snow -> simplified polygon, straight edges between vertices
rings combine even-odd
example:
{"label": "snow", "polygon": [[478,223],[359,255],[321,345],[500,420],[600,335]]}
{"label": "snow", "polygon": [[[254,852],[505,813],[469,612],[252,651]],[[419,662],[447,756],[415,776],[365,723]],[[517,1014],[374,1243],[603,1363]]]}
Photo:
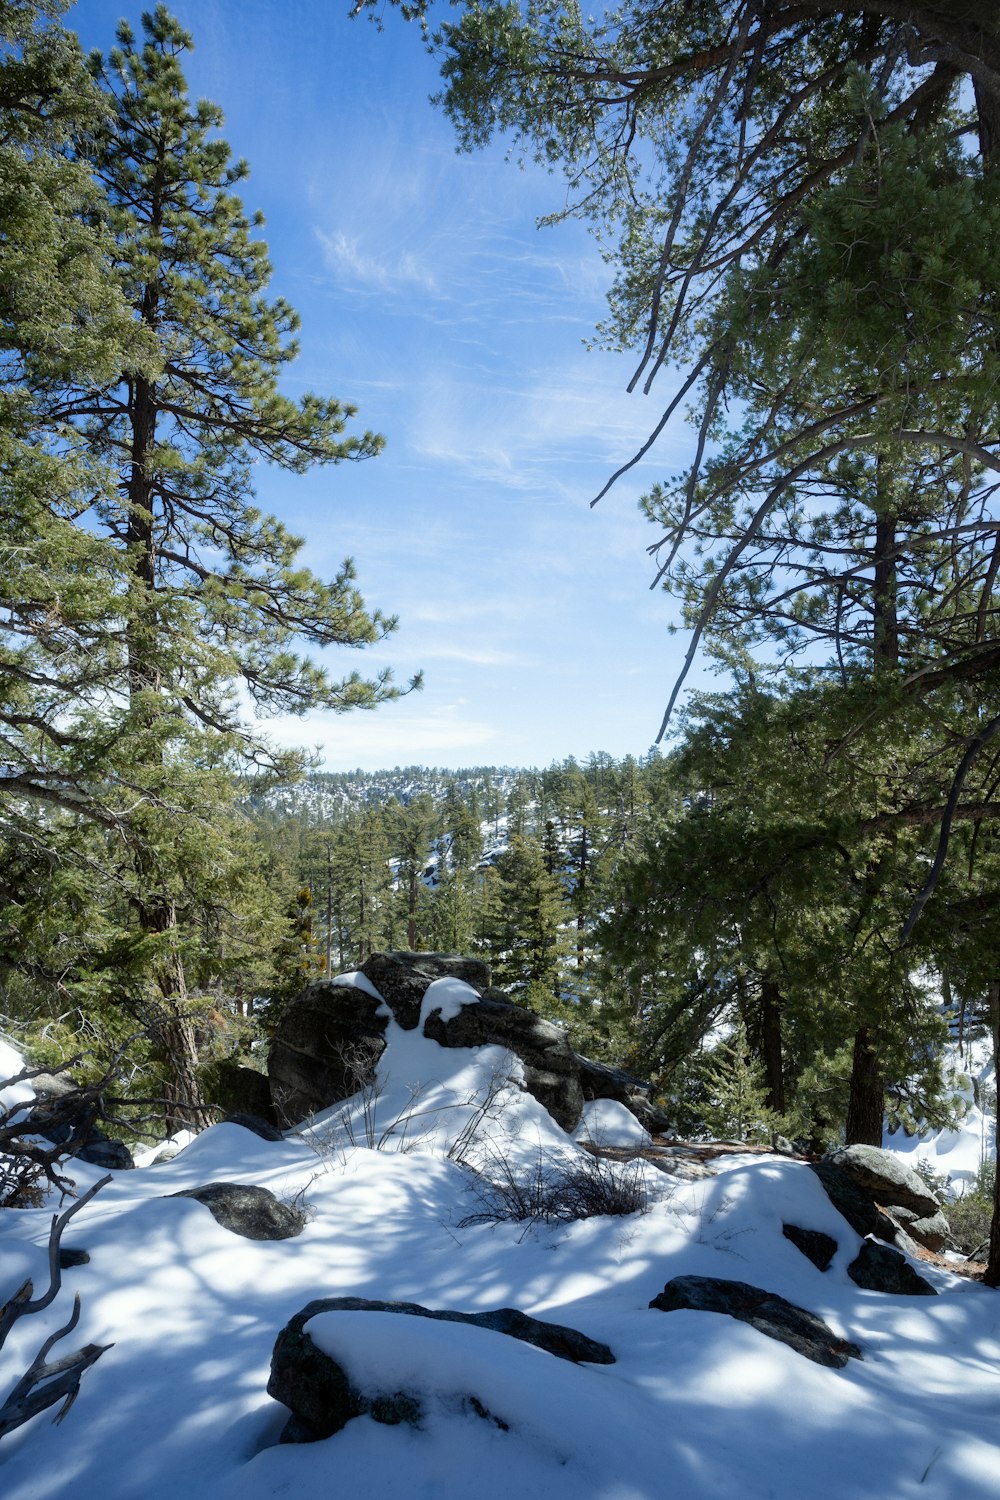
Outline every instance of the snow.
{"label": "snow", "polygon": [[[24,1058],[10,1044],[0,1037],[0,1084],[17,1076],[25,1067]],[[26,1102],[34,1098],[34,1091],[29,1082],[20,1082],[0,1089],[0,1108],[10,1109],[18,1104]]]}
{"label": "snow", "polygon": [[611,1147],[645,1146],[650,1144],[651,1136],[628,1109],[617,1101],[602,1099],[587,1102],[573,1137],[578,1142],[586,1141],[597,1145]]}
{"label": "snow", "polygon": [[[1000,1300],[994,1292],[932,1266],[919,1266],[940,1296],[890,1297],[858,1289],[846,1274],[860,1244],[805,1164],[777,1157],[731,1157],[717,1177],[688,1184],[646,1167],[653,1204],[647,1214],[534,1227],[463,1223],[476,1210],[475,1176],[459,1159],[509,1160],[515,1169],[581,1150],[519,1086],[519,1069],[501,1049],[447,1050],[390,1022],[374,1088],[274,1143],[223,1123],[190,1140],[171,1161],[120,1173],[70,1222],[65,1243],[89,1250],[90,1263],[64,1271],[62,1290],[48,1310],[16,1323],[0,1356],[0,1400],[81,1294],[81,1324],[55,1354],[93,1342],[113,1345],[83,1377],[79,1398],[60,1427],[43,1414],[0,1441],[0,1492],[6,1500],[177,1500],[261,1500],[349,1495],[354,1500],[490,1500],[533,1495],[548,1500],[816,1500],[996,1500],[1000,1480]],[[308,1330],[371,1391],[409,1389],[424,1407],[420,1425],[388,1427],[360,1417],[332,1438],[308,1446],[277,1443],[288,1412],[265,1393],[271,1352],[278,1330],[310,1300],[340,1294],[474,1311],[510,1305],[610,1344],[614,1366],[574,1365],[491,1330],[372,1312],[317,1315]],[[831,1371],[721,1314],[650,1311],[648,1303],[671,1277],[687,1272],[737,1279],[783,1295],[861,1346],[865,1359]],[[312,1213],[299,1238],[275,1242],[247,1241],[222,1228],[200,1202],[165,1195],[223,1179],[258,1184],[289,1200],[301,1194]],[[52,1201],[44,1209],[0,1212],[0,1301],[30,1274],[43,1289]],[[784,1221],[833,1234],[840,1247],[827,1273],[820,1273],[781,1233]],[[103,1173],[76,1162],[71,1171],[81,1191]],[[472,1395],[508,1429],[474,1414]],[[459,993],[448,985],[433,998],[451,1006]]]}
{"label": "snow", "polygon": [[947,1180],[950,1196],[959,1196],[975,1185],[982,1163],[995,1155],[996,1123],[994,1115],[985,1113],[975,1101],[994,1086],[991,1039],[985,1037],[966,1044],[962,1056],[952,1047],[948,1066],[952,1076],[954,1093],[964,1114],[955,1128],[938,1131],[923,1131],[908,1135],[903,1130],[885,1131],[883,1145],[913,1169],[922,1161],[927,1163],[935,1173]]}

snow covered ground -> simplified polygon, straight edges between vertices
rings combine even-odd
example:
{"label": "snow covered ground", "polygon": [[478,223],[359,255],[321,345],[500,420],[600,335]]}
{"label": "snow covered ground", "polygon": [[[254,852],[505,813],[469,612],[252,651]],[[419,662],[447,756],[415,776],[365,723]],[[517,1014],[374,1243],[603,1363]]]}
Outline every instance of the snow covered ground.
{"label": "snow covered ground", "polygon": [[[732,1157],[712,1180],[682,1184],[646,1166],[652,1205],[646,1215],[537,1226],[462,1223],[482,1205],[473,1176],[454,1151],[529,1171],[538,1158],[581,1151],[516,1084],[517,1067],[494,1049],[446,1051],[391,1022],[377,1090],[278,1143],[224,1123],[191,1140],[172,1161],[122,1173],[71,1221],[64,1244],[87,1249],[90,1263],[66,1271],[54,1306],[17,1324],[0,1356],[0,1401],[80,1293],[83,1318],[69,1342],[115,1345],[83,1376],[79,1399],[58,1428],[45,1413],[0,1442],[0,1495],[8,1500],[262,1500],[266,1497],[366,1500],[735,1500],[996,1500],[1000,1490],[1000,1297],[993,1291],[921,1264],[938,1297],[891,1297],[859,1289],[846,1274],[860,1244],[806,1165],[777,1158]],[[287,1411],[266,1394],[271,1349],[281,1326],[311,1298],[347,1294],[472,1311],[512,1306],[607,1342],[618,1360],[611,1366],[574,1365],[488,1329],[373,1313],[329,1314],[316,1336],[371,1387],[421,1391],[425,1415],[419,1429],[358,1418],[326,1442],[278,1445]],[[861,1346],[864,1358],[832,1371],[722,1314],[649,1310],[667,1280],[686,1272],[737,1279],[783,1295]],[[258,1184],[289,1200],[303,1197],[312,1215],[299,1238],[250,1242],[225,1230],[199,1202],[164,1196],[216,1180]],[[0,1300],[30,1275],[43,1288],[50,1208],[0,1213]],[[782,1234],[783,1221],[832,1234],[841,1248],[822,1274]],[[504,1420],[508,1431],[475,1416],[461,1400],[471,1394]],[[102,1174],[77,1163],[72,1171],[81,1190]]]}

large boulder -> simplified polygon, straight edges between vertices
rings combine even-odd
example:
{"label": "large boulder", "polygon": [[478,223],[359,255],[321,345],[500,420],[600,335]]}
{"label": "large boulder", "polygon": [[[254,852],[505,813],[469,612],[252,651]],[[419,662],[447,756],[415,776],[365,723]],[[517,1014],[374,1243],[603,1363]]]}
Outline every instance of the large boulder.
{"label": "large boulder", "polygon": [[456,978],[466,983],[481,995],[491,986],[490,968],[480,960],[447,954],[398,951],[371,954],[359,971],[368,978],[389,1006],[398,1024],[405,1030],[414,1030],[418,1025],[424,996],[431,983],[442,978]]}
{"label": "large boulder", "polygon": [[282,1202],[267,1189],[253,1185],[224,1182],[217,1182],[173,1193],[166,1196],[191,1198],[207,1207],[218,1224],[232,1232],[251,1240],[281,1240],[294,1237],[301,1233],[307,1217],[303,1210]]}
{"label": "large boulder", "polygon": [[875,1202],[885,1207],[901,1207],[911,1210],[920,1218],[931,1218],[939,1212],[940,1206],[934,1195],[923,1180],[893,1153],[870,1145],[857,1144],[844,1147],[830,1154],[828,1160],[847,1174]]}
{"label": "large boulder", "polygon": [[506,1048],[517,1056],[524,1065],[525,1086],[563,1128],[572,1132],[579,1122],[584,1101],[577,1060],[564,1033],[558,1026],[511,1002],[497,990],[487,990],[478,1001],[472,1001],[446,1018],[440,1010],[433,1010],[426,1019],[423,1030],[425,1036],[448,1048],[466,1048],[492,1044]]}
{"label": "large boulder", "polygon": [[857,1345],[836,1335],[821,1319],[778,1296],[742,1282],[694,1275],[674,1277],[648,1306],[662,1311],[691,1310],[721,1313],[748,1324],[768,1336],[785,1344],[812,1361],[831,1368],[842,1368],[850,1357],[861,1358],[861,1352]]}
{"label": "large boulder", "polygon": [[908,1236],[918,1244],[933,1252],[940,1252],[951,1243],[951,1229],[948,1219],[940,1209],[935,1214],[920,1216],[913,1211],[896,1204],[887,1214],[897,1225],[899,1230],[895,1243],[901,1244],[900,1235]]}
{"label": "large boulder", "polygon": [[374,1081],[376,1065],[384,1049],[388,1012],[378,999],[356,986],[319,981],[309,985],[285,1010],[274,1035],[268,1059],[268,1073],[272,1103],[279,1124],[287,1128],[332,1105],[348,1098]]}
{"label": "large boulder", "polygon": [[[282,1442],[309,1442],[332,1436],[354,1417],[366,1414],[385,1425],[419,1421],[422,1414],[422,1391],[366,1391],[355,1388],[342,1366],[313,1342],[306,1325],[317,1315],[342,1312],[373,1312],[464,1324],[499,1332],[573,1362],[614,1363],[610,1349],[572,1329],[533,1318],[511,1307],[471,1315],[453,1310],[431,1310],[414,1303],[386,1302],[355,1297],[337,1297],[313,1300],[289,1321],[275,1342],[267,1391],[293,1413],[282,1434]],[[486,1410],[471,1391],[465,1400],[469,1410],[501,1427],[506,1425]]]}

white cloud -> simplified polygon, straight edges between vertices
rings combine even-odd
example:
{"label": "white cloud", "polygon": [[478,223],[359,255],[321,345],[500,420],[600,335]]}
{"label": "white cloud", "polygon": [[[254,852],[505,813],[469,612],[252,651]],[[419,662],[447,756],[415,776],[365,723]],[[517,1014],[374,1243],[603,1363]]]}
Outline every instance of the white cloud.
{"label": "white cloud", "polygon": [[430,294],[437,293],[436,278],[412,251],[386,254],[380,257],[367,253],[358,238],[351,238],[341,231],[327,232],[316,227],[315,232],[322,248],[325,263],[328,269],[340,277],[347,277],[382,290],[397,288],[417,288]]}

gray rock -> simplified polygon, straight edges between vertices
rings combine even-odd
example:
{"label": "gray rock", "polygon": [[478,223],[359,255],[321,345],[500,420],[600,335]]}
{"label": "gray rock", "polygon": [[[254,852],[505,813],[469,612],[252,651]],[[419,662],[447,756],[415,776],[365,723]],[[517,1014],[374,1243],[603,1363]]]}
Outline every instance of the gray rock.
{"label": "gray rock", "polygon": [[850,1357],[861,1358],[861,1351],[854,1343],[840,1338],[818,1317],[778,1296],[745,1283],[701,1276],[690,1275],[673,1278],[648,1306],[665,1311],[688,1309],[726,1314],[785,1344],[812,1361],[831,1368],[842,1368]]}
{"label": "gray rock", "polygon": [[819,1178],[832,1203],[856,1232],[863,1238],[872,1234],[891,1243],[895,1239],[896,1227],[887,1216],[876,1207],[869,1196],[849,1174],[829,1160],[809,1164],[811,1169]]}
{"label": "gray rock", "polygon": [[284,1138],[281,1131],[266,1119],[258,1115],[238,1111],[225,1116],[222,1123],[234,1124],[252,1132],[260,1138],[269,1141],[280,1141]]}
{"label": "gray rock", "polygon": [[577,1061],[564,1033],[559,1027],[512,1003],[498,992],[490,990],[478,1002],[468,1004],[445,1022],[440,1011],[433,1011],[425,1022],[423,1035],[445,1047],[460,1048],[494,1044],[512,1051],[524,1064],[526,1088],[565,1130],[572,1131],[580,1121],[584,1100]]}
{"label": "gray rock", "polygon": [[919,1176],[898,1159],[893,1153],[868,1145],[850,1145],[830,1154],[829,1160],[848,1174],[874,1201],[887,1207],[900,1206],[911,1210],[921,1217],[931,1218],[938,1212],[940,1205],[931,1191]]}
{"label": "gray rock", "polygon": [[[341,1366],[312,1342],[305,1325],[318,1314],[342,1311],[373,1311],[462,1323],[501,1332],[572,1362],[614,1363],[614,1357],[609,1348],[569,1328],[535,1319],[513,1308],[504,1308],[477,1314],[427,1309],[415,1303],[386,1302],[354,1297],[317,1298],[295,1315],[278,1335],[272,1357],[268,1393],[293,1412],[282,1434],[281,1442],[308,1442],[330,1437],[355,1416],[370,1415],[375,1421],[392,1424],[418,1421],[422,1413],[419,1393],[399,1392],[370,1396],[354,1389]],[[468,1396],[465,1405],[478,1416],[506,1429],[506,1424],[487,1410],[474,1395]]]}
{"label": "gray rock", "polygon": [[172,1198],[187,1197],[204,1204],[221,1226],[243,1237],[254,1240],[280,1240],[294,1237],[301,1233],[307,1216],[279,1200],[267,1189],[251,1185],[235,1183],[212,1183],[167,1195]]}
{"label": "gray rock", "polygon": [[271,1096],[277,1120],[284,1127],[293,1126],[317,1112],[350,1097],[374,1080],[376,1064],[385,1048],[386,1014],[379,1014],[380,1002],[357,988],[321,980],[308,986],[286,1009],[276,1029],[267,1062]]}
{"label": "gray rock", "polygon": [[887,1214],[900,1228],[895,1243],[906,1249],[901,1243],[900,1234],[907,1236],[925,1248],[936,1253],[947,1247],[951,1240],[951,1229],[947,1218],[941,1209],[934,1215],[921,1217],[912,1210],[901,1206],[894,1206]]}
{"label": "gray rock", "polygon": [[901,1253],[887,1245],[865,1240],[856,1259],[848,1268],[848,1274],[855,1283],[862,1288],[892,1295],[936,1295],[936,1289],[919,1276]]}
{"label": "gray rock", "polygon": [[76,1154],[81,1161],[107,1169],[120,1170],[133,1169],[135,1164],[129,1148],[121,1141],[102,1137],[99,1132],[91,1135],[84,1146]]}
{"label": "gray rock", "polygon": [[456,978],[468,984],[480,995],[489,988],[491,980],[489,966],[480,960],[447,954],[392,951],[372,954],[361,968],[361,972],[369,979],[385,1000],[399,1025],[406,1030],[414,1030],[418,1025],[424,995],[432,982],[441,978]]}
{"label": "gray rock", "polygon": [[782,1226],[784,1236],[792,1243],[823,1273],[827,1270],[838,1248],[837,1240],[820,1231],[804,1229],[787,1223]]}
{"label": "gray rock", "polygon": [[648,1155],[644,1158],[659,1171],[683,1181],[700,1181],[715,1177],[717,1173],[707,1164],[689,1157],[682,1152],[666,1149]]}
{"label": "gray rock", "polygon": [[273,1108],[269,1081],[266,1073],[238,1063],[231,1059],[222,1059],[205,1065],[198,1071],[206,1101],[218,1106],[226,1115],[243,1114],[258,1117],[273,1126],[277,1123]]}

